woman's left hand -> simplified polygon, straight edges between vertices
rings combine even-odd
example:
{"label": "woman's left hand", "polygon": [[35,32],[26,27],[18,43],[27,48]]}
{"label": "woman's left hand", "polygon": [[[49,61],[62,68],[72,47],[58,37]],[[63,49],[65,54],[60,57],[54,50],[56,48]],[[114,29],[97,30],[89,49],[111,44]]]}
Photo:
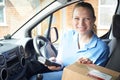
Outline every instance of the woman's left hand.
{"label": "woman's left hand", "polygon": [[[53,70],[60,70],[62,68],[60,66],[56,67],[58,66],[48,66],[47,65],[48,69]],[[52,57],[48,59],[51,60],[49,61],[56,62],[56,58],[54,57]]]}
{"label": "woman's left hand", "polygon": [[48,69],[53,70],[60,70],[62,68],[60,67],[52,66],[48,66],[47,65]]}
{"label": "woman's left hand", "polygon": [[79,59],[78,62],[84,64],[92,64],[93,62],[88,58],[83,57]]}

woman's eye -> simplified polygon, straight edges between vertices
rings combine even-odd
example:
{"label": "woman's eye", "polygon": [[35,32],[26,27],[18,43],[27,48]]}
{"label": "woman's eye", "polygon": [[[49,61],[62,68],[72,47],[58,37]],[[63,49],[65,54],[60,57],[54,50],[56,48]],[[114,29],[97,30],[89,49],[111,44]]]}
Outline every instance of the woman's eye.
{"label": "woman's eye", "polygon": [[79,18],[74,18],[75,20],[79,20]]}
{"label": "woman's eye", "polygon": [[90,21],[90,18],[84,18],[84,21]]}

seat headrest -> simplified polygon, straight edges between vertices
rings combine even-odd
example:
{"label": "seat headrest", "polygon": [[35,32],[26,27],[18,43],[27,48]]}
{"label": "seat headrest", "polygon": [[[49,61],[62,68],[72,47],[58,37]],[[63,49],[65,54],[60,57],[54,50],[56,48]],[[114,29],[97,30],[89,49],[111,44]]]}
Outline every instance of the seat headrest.
{"label": "seat headrest", "polygon": [[116,38],[120,38],[120,15],[117,14],[113,16],[113,36]]}

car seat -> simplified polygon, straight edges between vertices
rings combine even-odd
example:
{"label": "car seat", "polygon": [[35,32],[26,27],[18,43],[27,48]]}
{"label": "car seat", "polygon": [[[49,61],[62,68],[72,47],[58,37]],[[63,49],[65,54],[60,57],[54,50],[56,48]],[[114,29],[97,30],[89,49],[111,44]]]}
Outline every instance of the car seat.
{"label": "car seat", "polygon": [[113,70],[120,72],[120,15],[117,14],[113,16],[112,27],[112,33],[113,37],[109,43],[108,44],[108,45],[110,49],[110,55],[107,63],[105,67],[106,67]]}

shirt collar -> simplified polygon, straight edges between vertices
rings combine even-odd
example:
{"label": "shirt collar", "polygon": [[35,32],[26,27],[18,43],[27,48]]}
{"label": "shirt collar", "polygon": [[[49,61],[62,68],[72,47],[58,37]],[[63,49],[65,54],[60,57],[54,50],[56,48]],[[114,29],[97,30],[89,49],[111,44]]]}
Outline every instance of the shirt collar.
{"label": "shirt collar", "polygon": [[[92,38],[91,39],[88,44],[87,43],[83,49],[80,49],[80,51],[84,51],[95,47],[97,43],[98,39],[97,35],[93,34]],[[77,43],[78,40],[77,40],[78,34],[79,33],[75,32],[74,37],[74,41],[76,41],[75,43],[78,45],[78,41]]]}
{"label": "shirt collar", "polygon": [[94,33],[89,43],[84,46],[88,49],[93,48],[96,46],[98,38]]}
{"label": "shirt collar", "polygon": [[88,44],[86,44],[84,48],[80,49],[80,51],[84,51],[95,47],[97,43],[98,39],[98,38],[94,33],[91,39]]}

